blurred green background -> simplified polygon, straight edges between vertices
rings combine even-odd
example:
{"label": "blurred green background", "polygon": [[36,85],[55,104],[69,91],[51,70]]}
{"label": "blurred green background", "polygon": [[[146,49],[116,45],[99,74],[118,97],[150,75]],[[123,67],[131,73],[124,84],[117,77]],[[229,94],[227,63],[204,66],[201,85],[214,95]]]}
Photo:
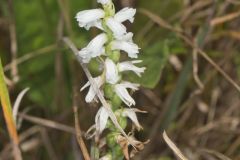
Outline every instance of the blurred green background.
{"label": "blurred green background", "polygon": [[[146,150],[139,154],[138,159],[156,159],[167,160],[175,159],[174,155],[163,141],[162,136],[163,129],[168,130],[169,135],[174,139],[176,143],[190,159],[219,159],[224,155],[236,160],[240,159],[239,117],[240,113],[239,92],[218,73],[215,68],[200,56],[198,56],[198,75],[204,86],[200,93],[195,93],[199,88],[193,76],[192,65],[193,49],[175,32],[159,26],[143,13],[142,8],[152,12],[171,24],[175,28],[180,30],[208,54],[235,82],[239,84],[240,68],[239,44],[240,36],[239,26],[240,20],[238,16],[240,8],[239,1],[230,0],[114,0],[117,10],[127,6],[137,7],[137,12],[135,23],[127,25],[129,30],[135,34],[134,40],[141,48],[140,59],[144,60],[142,65],[148,68],[141,79],[131,74],[125,77],[131,81],[140,83],[143,87],[134,96],[140,108],[150,113],[138,116],[145,129],[136,135],[142,140],[151,139],[150,144],[146,146]],[[72,87],[77,85],[78,89],[87,81],[85,76],[72,53],[67,48],[61,40],[64,37],[69,37],[79,49],[85,46],[99,31],[93,28],[88,32],[78,26],[75,16],[78,11],[99,7],[95,0],[1,0],[0,5],[0,55],[4,65],[10,93],[13,102],[21,91],[27,87],[31,88],[23,99],[20,109],[21,112],[26,112],[30,115],[62,123],[69,126],[73,126],[72,100],[73,96]],[[77,147],[74,135],[45,127],[41,128],[41,132],[37,132],[22,141],[26,150],[23,150],[24,159],[79,159],[81,154]],[[83,131],[87,130],[93,123],[98,104],[85,104],[84,99],[86,92],[79,93],[78,97],[80,123]],[[9,140],[2,114],[0,114],[0,157],[9,159],[6,149]],[[11,36],[11,26],[15,26],[17,50],[17,74],[14,74],[9,65],[15,57],[11,52],[11,46],[14,41]],[[42,126],[35,122],[23,119],[19,134],[23,134],[32,127]],[[214,26],[210,25],[213,20],[223,16],[238,13],[235,17],[226,20]],[[97,62],[93,61],[89,65],[91,72],[95,75],[99,72]],[[92,143],[89,139],[86,144],[90,147]],[[12,81],[16,77],[20,79],[16,82]]]}

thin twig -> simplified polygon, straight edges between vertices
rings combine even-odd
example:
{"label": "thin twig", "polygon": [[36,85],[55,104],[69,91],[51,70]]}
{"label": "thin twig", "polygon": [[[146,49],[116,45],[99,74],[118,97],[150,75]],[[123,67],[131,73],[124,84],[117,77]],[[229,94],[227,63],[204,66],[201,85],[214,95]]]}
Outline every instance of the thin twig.
{"label": "thin twig", "polygon": [[231,159],[223,154],[213,150],[207,149],[199,149],[199,152],[203,152],[204,154],[208,153],[206,154],[211,154],[217,157],[221,160],[231,160]]}
{"label": "thin twig", "polygon": [[82,134],[82,133],[79,121],[78,110],[78,105],[79,107],[78,100],[79,99],[78,96],[79,91],[78,88],[78,82],[75,76],[77,73],[75,72],[77,72],[73,65],[72,64],[72,69],[71,69],[73,73],[74,78],[73,79],[73,102],[72,106],[73,104],[74,120],[75,125],[76,137],[77,141],[80,148],[83,156],[85,160],[89,160],[91,159],[88,151],[83,139]]}
{"label": "thin twig", "polygon": [[197,50],[195,49],[193,49],[193,76],[195,81],[198,86],[198,90],[196,90],[200,93],[204,90],[204,86],[200,79],[198,75],[198,57]]}
{"label": "thin twig", "polygon": [[19,80],[17,64],[16,62],[17,56],[17,52],[18,48],[17,43],[16,28],[15,21],[13,5],[13,1],[12,0],[8,0],[9,13],[10,17],[9,16],[10,21],[9,24],[9,28],[11,44],[12,63],[11,64],[11,75],[14,83],[18,81]]}
{"label": "thin twig", "polygon": [[232,20],[240,16],[240,11],[236,11],[238,12],[231,13],[227,15],[220,17],[218,17],[214,19],[210,22],[210,25],[214,27],[214,26],[227,22]]}
{"label": "thin twig", "polygon": [[[64,22],[62,14],[59,15],[59,20],[57,28],[56,39],[56,45],[58,46],[56,50],[55,59],[55,65],[54,65],[56,81],[55,86],[54,92],[55,90],[54,97],[54,103],[58,108],[62,108],[65,106],[64,97],[66,97],[65,92],[66,94],[65,87],[65,83],[66,85],[64,77],[63,60],[61,49],[62,42],[61,39],[63,38],[64,30]],[[60,86],[62,87],[59,87]]]}
{"label": "thin twig", "polygon": [[85,160],[90,160],[90,156],[88,152],[87,148],[84,142],[82,137],[82,133],[79,122],[78,113],[78,108],[77,106],[73,106],[74,111],[75,127],[77,140],[82,152],[83,156]]}
{"label": "thin twig", "polygon": [[58,4],[59,6],[64,19],[64,21],[66,25],[67,32],[69,36],[73,35],[73,32],[71,22],[69,16],[69,12],[68,1],[64,0],[57,0],[58,2]]}
{"label": "thin twig", "polygon": [[18,116],[26,120],[39,125],[55,129],[59,130],[73,134],[77,134],[75,132],[75,129],[72,127],[56,122],[49,120],[44,119],[32,116],[21,113],[18,113]]}
{"label": "thin twig", "polygon": [[[35,51],[30,52],[19,58],[15,60],[16,64],[18,65],[30,59],[40,55],[45,54],[49,52],[54,50],[56,47],[56,45],[54,44],[52,45],[50,45],[43,48],[39,49]],[[4,66],[4,72],[5,72],[11,69],[11,66],[13,62],[10,63]]]}
{"label": "thin twig", "polygon": [[182,160],[188,160],[182,153],[180,150],[172,141],[167,135],[165,131],[164,130],[163,137],[164,139],[167,144],[172,150],[176,155],[178,157]]}

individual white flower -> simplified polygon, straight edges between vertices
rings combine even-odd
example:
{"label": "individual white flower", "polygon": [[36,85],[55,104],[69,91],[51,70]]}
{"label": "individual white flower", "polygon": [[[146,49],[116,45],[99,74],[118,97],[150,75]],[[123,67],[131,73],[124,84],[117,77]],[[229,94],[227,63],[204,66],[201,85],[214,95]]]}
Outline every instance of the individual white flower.
{"label": "individual white flower", "polygon": [[136,58],[138,57],[139,49],[140,49],[135,43],[131,42],[116,40],[112,42],[111,45],[112,50],[122,50],[126,52],[130,58]]}
{"label": "individual white flower", "polygon": [[93,9],[89,10],[86,10],[78,12],[75,18],[76,18],[78,22],[80,27],[90,26],[88,25],[102,18],[104,18],[105,14],[105,12],[101,9]]}
{"label": "individual white flower", "polygon": [[146,113],[146,111],[142,111],[138,109],[134,108],[129,108],[131,109],[124,109],[122,113],[123,116],[126,117],[130,118],[137,128],[138,130],[142,129],[142,127],[139,122],[136,115],[136,112],[145,113]]}
{"label": "individual white flower", "polygon": [[101,5],[105,5],[111,2],[111,0],[97,0],[97,2],[103,4]]}
{"label": "individual white flower", "polygon": [[122,41],[133,42],[132,37],[133,39],[133,33],[131,32],[129,32],[121,36],[116,37],[116,39]]}
{"label": "individual white flower", "polygon": [[87,47],[89,51],[92,56],[92,57],[96,57],[100,55],[102,50],[104,49],[104,45],[107,41],[107,35],[104,33],[98,35],[91,41],[90,42]]}
{"label": "individual white flower", "polygon": [[139,84],[132,83],[128,82],[121,82],[120,84],[116,84],[114,87],[114,89],[116,93],[119,97],[125,104],[129,106],[134,105],[135,105],[135,101],[134,100],[129,94],[127,90],[129,88],[133,90],[133,91],[138,90]]}
{"label": "individual white flower", "polygon": [[109,117],[107,109],[103,107],[101,107],[98,111],[95,117],[95,122],[96,132],[97,134],[101,134],[106,127],[108,118]]}
{"label": "individual white flower", "polygon": [[[90,85],[90,82],[88,82],[81,88],[80,92],[81,91],[90,86],[89,90],[85,98],[85,101],[88,103],[92,102],[93,98],[94,99],[96,95],[96,93],[93,87],[93,86]],[[104,81],[102,77],[101,76],[97,76],[99,77],[94,78],[94,80],[96,84],[98,87],[99,88],[103,85]]]}
{"label": "individual white flower", "polygon": [[84,48],[80,51],[79,52],[78,56],[80,56],[83,60],[84,63],[87,63],[91,60],[89,59],[102,55],[100,54],[104,54],[105,50],[104,45],[107,41],[107,35],[104,33],[98,35],[92,40],[91,40],[87,47]]}
{"label": "individual white flower", "polygon": [[124,8],[115,14],[114,19],[121,23],[127,20],[129,20],[132,24],[134,20],[134,16],[136,13],[136,9],[131,8],[127,7]]}
{"label": "individual white flower", "polygon": [[111,59],[107,58],[105,61],[106,77],[106,81],[111,84],[115,84],[117,83],[119,79],[118,70],[116,65]]}
{"label": "individual white flower", "polygon": [[142,73],[144,72],[146,68],[144,67],[138,67],[133,64],[141,63],[143,61],[141,60],[136,60],[134,61],[127,61],[119,63],[118,66],[120,72],[127,71],[132,71],[136,73],[140,78],[141,74]]}
{"label": "individual white flower", "polygon": [[122,36],[122,35],[127,33],[126,28],[123,24],[117,21],[113,18],[108,18],[106,22],[107,26],[111,29],[115,37],[117,37]]}

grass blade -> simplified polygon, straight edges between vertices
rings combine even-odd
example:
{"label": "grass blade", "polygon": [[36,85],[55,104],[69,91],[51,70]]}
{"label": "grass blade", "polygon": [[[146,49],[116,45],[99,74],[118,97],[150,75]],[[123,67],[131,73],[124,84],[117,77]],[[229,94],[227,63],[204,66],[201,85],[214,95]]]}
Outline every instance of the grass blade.
{"label": "grass blade", "polygon": [[16,125],[13,118],[12,109],[10,101],[9,95],[6,84],[5,83],[3,69],[1,61],[1,57],[0,60],[0,98],[3,111],[4,116],[6,123],[9,134],[10,137],[14,145],[14,156],[16,160],[21,160],[21,153],[18,147],[17,147],[19,143],[19,140],[16,128]]}

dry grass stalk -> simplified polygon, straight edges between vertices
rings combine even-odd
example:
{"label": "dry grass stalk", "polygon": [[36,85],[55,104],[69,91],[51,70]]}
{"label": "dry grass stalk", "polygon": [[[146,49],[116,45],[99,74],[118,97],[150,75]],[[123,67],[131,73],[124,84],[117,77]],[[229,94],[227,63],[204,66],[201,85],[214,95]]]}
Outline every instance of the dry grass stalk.
{"label": "dry grass stalk", "polygon": [[182,160],[188,160],[188,158],[186,158],[180,150],[168,136],[166,132],[164,130],[163,137],[164,139],[167,144],[176,155],[176,156]]}

